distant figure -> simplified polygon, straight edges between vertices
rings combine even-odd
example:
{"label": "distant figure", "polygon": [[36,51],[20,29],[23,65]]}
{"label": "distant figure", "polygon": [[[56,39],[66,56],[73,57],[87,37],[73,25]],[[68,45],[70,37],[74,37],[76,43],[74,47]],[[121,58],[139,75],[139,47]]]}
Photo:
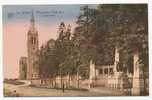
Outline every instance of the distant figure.
{"label": "distant figure", "polygon": [[16,90],[14,90],[14,93],[16,93]]}
{"label": "distant figure", "polygon": [[63,83],[62,87],[62,91],[64,94],[64,90],[65,86],[64,88],[64,83]]}
{"label": "distant figure", "polygon": [[16,90],[13,91],[13,96],[18,97],[20,95],[16,93]]}

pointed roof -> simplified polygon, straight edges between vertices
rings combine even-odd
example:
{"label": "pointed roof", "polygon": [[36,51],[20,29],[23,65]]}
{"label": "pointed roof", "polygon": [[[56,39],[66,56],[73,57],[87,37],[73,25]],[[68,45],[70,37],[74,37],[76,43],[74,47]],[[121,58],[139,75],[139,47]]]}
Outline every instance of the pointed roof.
{"label": "pointed roof", "polygon": [[30,33],[37,33],[37,31],[35,27],[35,22],[34,13],[32,9],[31,20],[30,19],[31,25],[30,27],[29,32]]}
{"label": "pointed roof", "polygon": [[32,9],[31,21],[31,22],[35,22],[34,15],[34,13]]}

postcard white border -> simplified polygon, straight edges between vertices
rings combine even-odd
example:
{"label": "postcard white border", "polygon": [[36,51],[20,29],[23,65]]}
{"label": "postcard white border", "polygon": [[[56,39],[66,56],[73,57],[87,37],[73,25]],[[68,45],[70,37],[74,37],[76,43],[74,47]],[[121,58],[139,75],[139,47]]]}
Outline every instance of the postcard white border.
{"label": "postcard white border", "polygon": [[[7,99],[14,100],[18,99],[18,100],[22,99],[23,100],[39,100],[44,99],[49,100],[47,99],[54,100],[81,100],[79,99],[86,100],[112,100],[129,100],[127,99],[134,100],[136,99],[141,100],[148,100],[152,99],[152,94],[151,96],[152,90],[151,88],[152,84],[152,65],[152,1],[148,0],[1,0],[0,3],[0,100]],[[113,97],[109,96],[105,97],[16,97],[3,97],[3,63],[3,41],[2,24],[2,6],[5,5],[19,5],[17,4],[26,5],[26,4],[33,5],[40,5],[45,4],[43,5],[54,4],[119,4],[117,3],[122,4],[126,4],[139,3],[137,4],[143,3],[147,3],[148,5],[149,27],[149,76],[150,92],[149,96],[143,96],[145,97],[137,96],[133,97],[133,96]]]}

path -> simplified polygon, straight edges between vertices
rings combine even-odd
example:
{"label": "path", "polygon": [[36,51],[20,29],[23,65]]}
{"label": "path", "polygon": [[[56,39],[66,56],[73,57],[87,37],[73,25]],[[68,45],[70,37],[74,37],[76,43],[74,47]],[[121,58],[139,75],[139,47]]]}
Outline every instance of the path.
{"label": "path", "polygon": [[107,96],[111,94],[110,90],[103,88],[92,88],[88,91],[72,90],[65,90],[64,94],[62,91],[62,90],[51,89],[43,88],[31,87],[29,86],[30,82],[26,81],[23,81],[26,83],[21,85],[16,85],[4,83],[4,87],[13,92],[15,89],[17,94],[18,93],[22,96]]}

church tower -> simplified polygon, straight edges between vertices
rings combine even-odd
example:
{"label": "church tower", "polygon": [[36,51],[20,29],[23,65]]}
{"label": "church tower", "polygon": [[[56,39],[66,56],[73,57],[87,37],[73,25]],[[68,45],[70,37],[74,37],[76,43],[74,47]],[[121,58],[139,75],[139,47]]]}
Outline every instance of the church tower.
{"label": "church tower", "polygon": [[27,47],[28,51],[27,49],[28,56],[28,60],[27,75],[27,79],[31,80],[32,79],[38,78],[39,73],[38,68],[38,64],[37,66],[36,62],[38,59],[38,49],[39,51],[38,46],[38,32],[36,28],[35,27],[35,21],[33,12],[32,10],[32,14],[30,22],[32,23],[30,23],[31,25],[27,35]]}

